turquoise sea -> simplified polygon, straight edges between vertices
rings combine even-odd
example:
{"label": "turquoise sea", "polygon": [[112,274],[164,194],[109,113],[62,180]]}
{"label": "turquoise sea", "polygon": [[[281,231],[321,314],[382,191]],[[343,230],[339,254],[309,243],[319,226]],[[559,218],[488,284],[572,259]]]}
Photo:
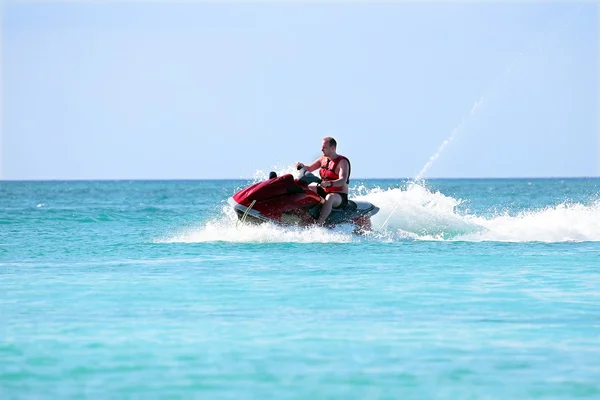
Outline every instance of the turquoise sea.
{"label": "turquoise sea", "polygon": [[513,179],[429,180],[417,186],[404,180],[354,180],[350,197],[367,199],[382,208],[373,221],[374,233],[354,237],[349,229],[258,227],[238,225],[225,200],[250,181],[236,180],[174,181],[88,181],[0,182],[0,399],[58,398],[397,399],[600,399],[600,178],[581,179]]}

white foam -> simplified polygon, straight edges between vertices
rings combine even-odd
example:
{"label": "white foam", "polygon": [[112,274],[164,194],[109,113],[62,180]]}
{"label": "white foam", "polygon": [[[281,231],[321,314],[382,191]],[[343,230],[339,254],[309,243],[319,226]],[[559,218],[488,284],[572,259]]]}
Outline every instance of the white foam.
{"label": "white foam", "polygon": [[471,217],[472,221],[486,228],[487,230],[472,234],[467,234],[456,239],[472,241],[489,241],[522,242],[536,241],[543,242],[592,241],[600,241],[600,202],[592,205],[574,204],[564,204],[539,210],[527,211],[522,212],[515,216],[504,215],[491,218]]}
{"label": "white foam", "polygon": [[377,204],[381,209],[380,213],[372,218],[373,225],[377,230],[388,217],[390,219],[384,229],[399,238],[411,238],[419,240],[499,241],[506,242],[532,242],[600,241],[600,201],[589,205],[567,203],[545,208],[521,211],[516,215],[509,215],[508,212],[490,217],[485,217],[469,214],[463,215],[457,212],[456,207],[463,201],[436,192],[432,192],[422,186],[410,183],[404,189],[396,188],[385,190],[379,189],[359,198]]}
{"label": "white foam", "polygon": [[320,227],[285,227],[267,223],[256,225],[238,223],[237,218],[232,210],[226,206],[222,211],[220,216],[198,227],[187,228],[169,238],[158,240],[158,242],[169,243],[181,242],[186,243],[209,242],[262,243],[345,243],[353,240],[352,226],[344,226],[334,230]]}
{"label": "white foam", "polygon": [[460,234],[478,232],[482,227],[470,221],[456,212],[456,207],[461,203],[460,199],[455,199],[438,192],[432,192],[423,186],[413,183],[408,183],[405,188],[376,189],[366,195],[357,197],[357,200],[365,200],[377,205],[380,209],[379,213],[372,217],[373,228],[380,231],[386,230],[401,238],[409,238],[429,240],[433,239],[438,240],[450,238]]}

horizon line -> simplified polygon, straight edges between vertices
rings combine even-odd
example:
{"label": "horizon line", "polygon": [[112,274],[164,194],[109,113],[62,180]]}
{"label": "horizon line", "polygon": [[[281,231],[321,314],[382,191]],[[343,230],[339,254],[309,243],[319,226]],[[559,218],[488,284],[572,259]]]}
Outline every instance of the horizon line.
{"label": "horizon line", "polygon": [[[188,181],[247,181],[254,180],[254,178],[245,178],[241,177],[239,178],[95,178],[81,179],[63,178],[41,179],[0,179],[0,183],[7,182],[104,182],[120,182],[137,181],[141,182]],[[600,175],[595,176],[552,176],[530,177],[525,176],[521,177],[431,177],[419,180],[421,181],[436,180],[529,180],[571,179],[600,179]],[[373,177],[365,178],[359,177],[352,180],[414,180],[414,178],[404,177]]]}

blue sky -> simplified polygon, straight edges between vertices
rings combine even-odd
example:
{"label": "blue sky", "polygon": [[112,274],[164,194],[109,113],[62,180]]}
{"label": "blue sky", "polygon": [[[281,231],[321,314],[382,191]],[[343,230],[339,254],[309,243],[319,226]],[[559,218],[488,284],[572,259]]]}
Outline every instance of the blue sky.
{"label": "blue sky", "polygon": [[[425,177],[531,177],[600,175],[598,25],[599,10],[597,4],[503,3],[480,4],[467,2],[428,4],[400,3],[247,3],[151,2],[22,2],[4,1],[2,32],[3,107],[2,112],[2,179],[168,179],[245,178],[274,166],[313,161],[319,154],[322,137],[332,135],[339,141],[339,152],[351,158],[354,177],[414,177],[463,121],[462,128],[427,171]],[[481,99],[481,106],[471,113],[474,104]]]}

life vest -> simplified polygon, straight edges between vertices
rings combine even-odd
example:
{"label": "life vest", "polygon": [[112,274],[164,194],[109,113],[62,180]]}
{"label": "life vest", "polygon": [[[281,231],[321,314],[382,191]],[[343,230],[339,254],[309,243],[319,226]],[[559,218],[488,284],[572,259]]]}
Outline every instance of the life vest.
{"label": "life vest", "polygon": [[[338,154],[338,157],[332,160],[325,158],[321,160],[320,175],[323,181],[333,181],[339,179],[339,175],[335,171],[338,165],[341,160],[346,160],[348,163],[348,177],[346,183],[349,184],[350,172],[351,172],[350,161],[344,156]],[[330,187],[323,188],[327,193],[332,192],[338,192],[342,190],[342,186],[328,186]]]}

